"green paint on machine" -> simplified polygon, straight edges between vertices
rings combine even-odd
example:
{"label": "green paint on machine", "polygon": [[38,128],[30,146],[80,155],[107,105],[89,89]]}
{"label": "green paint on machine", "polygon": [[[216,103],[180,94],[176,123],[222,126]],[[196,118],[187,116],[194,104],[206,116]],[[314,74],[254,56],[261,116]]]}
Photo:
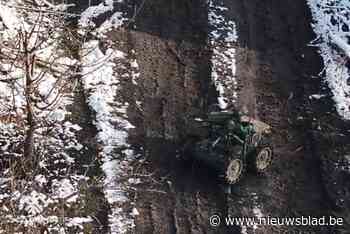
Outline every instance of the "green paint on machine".
{"label": "green paint on machine", "polygon": [[185,147],[186,154],[204,163],[217,172],[219,176],[223,177],[226,183],[231,185],[237,183],[245,173],[246,169],[248,168],[258,173],[261,173],[268,169],[272,162],[273,150],[271,137],[272,133],[270,125],[241,114],[237,111],[215,111],[209,112],[206,119],[195,119],[190,129],[190,138]]}

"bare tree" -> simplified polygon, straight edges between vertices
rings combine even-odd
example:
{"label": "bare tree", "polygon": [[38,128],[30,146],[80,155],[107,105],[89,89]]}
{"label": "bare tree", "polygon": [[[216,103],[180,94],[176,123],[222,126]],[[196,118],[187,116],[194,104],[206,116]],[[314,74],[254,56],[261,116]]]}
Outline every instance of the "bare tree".
{"label": "bare tree", "polygon": [[35,130],[44,126],[49,127],[50,123],[49,117],[59,105],[62,98],[67,90],[75,82],[71,80],[78,74],[79,62],[74,55],[78,53],[72,51],[79,49],[80,41],[73,29],[66,26],[67,15],[63,12],[56,9],[54,5],[45,1],[36,0],[34,3],[19,7],[13,8],[7,6],[5,8],[17,13],[16,23],[13,19],[3,19],[7,16],[2,16],[6,35],[2,34],[1,41],[0,60],[2,65],[0,82],[6,83],[12,90],[12,100],[22,99],[22,102],[13,101],[8,107],[9,115],[16,114],[16,119],[24,119],[25,135],[23,145],[23,154],[26,161],[32,169],[36,161],[35,152]]}

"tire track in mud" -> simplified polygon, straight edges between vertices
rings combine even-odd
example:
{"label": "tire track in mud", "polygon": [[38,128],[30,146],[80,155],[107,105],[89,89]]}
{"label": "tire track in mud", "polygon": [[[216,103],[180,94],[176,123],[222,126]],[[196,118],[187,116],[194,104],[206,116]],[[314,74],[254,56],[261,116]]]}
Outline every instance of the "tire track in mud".
{"label": "tire track in mud", "polygon": [[[311,19],[305,1],[259,1],[255,0],[243,1],[231,1],[231,10],[236,19],[238,26],[239,44],[238,53],[241,58],[237,64],[238,80],[243,86],[239,95],[241,99],[241,105],[246,105],[247,100],[251,103],[249,111],[257,114],[260,119],[272,125],[274,130],[275,162],[271,170],[264,176],[256,178],[248,176],[238,185],[234,189],[234,196],[229,197],[230,216],[248,216],[293,217],[330,215],[326,197],[322,183],[318,159],[313,155],[307,135],[308,126],[300,126],[296,122],[304,103],[304,91],[305,77],[313,75],[319,71],[319,64],[312,60],[319,60],[316,51],[306,46],[313,37],[309,23]],[[295,227],[289,226],[273,227],[263,226],[256,229],[245,229],[250,233],[300,232],[305,231],[309,233],[330,233],[332,229],[325,227]],[[244,89],[248,86],[255,88]],[[255,110],[250,108],[255,106]]]}
{"label": "tire track in mud", "polygon": [[136,130],[131,135],[129,140],[136,145],[141,145],[143,154],[146,160],[139,165],[134,165],[136,175],[141,175],[142,183],[138,185],[134,194],[136,205],[140,215],[136,217],[136,226],[135,233],[227,233],[226,228],[210,229],[208,219],[209,215],[216,214],[224,215],[226,211],[226,201],[215,175],[199,164],[184,162],[177,158],[182,144],[173,143],[185,140],[187,122],[191,116],[197,116],[203,114],[208,102],[215,100],[215,87],[211,86],[210,69],[210,62],[211,54],[207,47],[207,14],[206,1],[197,0],[192,2],[184,1],[147,1],[137,19],[135,25],[131,25],[124,38],[129,49],[134,51],[140,68],[140,77],[138,85],[138,91],[142,105],[142,113],[137,117],[130,108],[131,123],[136,126]]}
{"label": "tire track in mud", "polygon": [[[305,46],[312,38],[308,9],[304,1],[288,1],[281,3],[270,1],[235,1],[224,1],[238,25],[239,43],[237,50],[237,78],[239,82],[239,107],[246,106],[250,114],[272,125],[275,130],[274,142],[276,149],[276,161],[271,171],[259,177],[248,174],[244,180],[233,189],[233,195],[228,197],[228,201],[212,175],[207,170],[196,164],[188,164],[174,160],[178,146],[164,140],[145,142],[150,164],[143,168],[148,172],[156,170],[154,178],[160,183],[154,188],[164,191],[166,195],[143,194],[137,203],[141,208],[141,214],[137,221],[136,233],[235,233],[236,229],[210,229],[207,217],[215,213],[240,217],[268,216],[273,217],[329,215],[317,160],[312,153],[303,126],[296,127],[293,122],[298,116],[303,100],[303,78],[318,71],[318,65],[313,60],[318,58],[315,51]],[[202,47],[194,51],[204,52],[207,57],[196,59],[183,53],[183,40],[177,30],[180,22],[171,23],[163,18],[162,13],[156,12],[156,18],[162,22],[160,27],[151,16],[149,23],[143,21],[145,29],[140,29],[131,36],[143,69],[142,74],[148,74],[144,86],[148,93],[144,97],[149,106],[145,108],[145,121],[150,120],[144,132],[146,136],[158,136],[172,139],[171,133],[180,134],[184,129],[174,127],[183,113],[199,113],[205,109],[205,104],[209,102],[207,97],[186,104],[187,96],[176,99],[177,95],[194,93],[192,89],[181,86],[187,66],[199,69],[198,62],[211,57]],[[273,227],[263,226],[256,229],[249,227],[243,229],[249,233],[266,233],[300,231],[307,231],[311,233],[329,233],[332,229],[321,227],[293,227],[289,226]],[[209,83],[208,79],[199,84],[194,99],[199,99],[209,88],[204,86]],[[192,46],[198,46],[198,40],[184,39],[188,42],[195,42]],[[201,77],[208,77],[209,69],[208,61],[206,72]],[[196,76],[192,75],[188,81],[196,81]],[[166,6],[158,5],[158,9],[166,10]],[[208,95],[215,100],[215,92]],[[179,91],[169,92],[169,88],[175,90],[180,87]],[[148,30],[147,25],[152,25],[152,29]],[[151,217],[146,216],[151,209]],[[176,10],[181,11],[181,7],[177,6]],[[300,57],[305,53],[305,59]]]}
{"label": "tire track in mud", "polygon": [[[215,88],[211,85],[210,72],[210,63],[211,53],[207,46],[208,26],[206,1],[202,0],[189,1],[181,0],[164,1],[152,0],[145,3],[136,20],[135,25],[131,24],[128,30],[113,31],[108,37],[127,50],[127,54],[134,56],[139,64],[140,75],[137,86],[124,81],[122,92],[123,100],[129,101],[128,116],[136,129],[130,132],[129,142],[143,154],[144,159],[134,165],[134,175],[143,181],[130,193],[140,214],[136,218],[136,227],[133,233],[239,233],[240,229],[233,227],[210,228],[208,218],[213,214],[250,217],[259,215],[275,217],[310,215],[328,215],[328,209],[320,177],[318,162],[311,151],[304,126],[295,125],[303,100],[304,90],[303,85],[305,76],[312,75],[319,70],[316,51],[305,46],[312,38],[308,8],[303,0],[292,1],[224,0],[228,13],[237,24],[239,40],[237,51],[237,77],[239,85],[239,107],[246,106],[250,114],[272,125],[275,130],[274,142],[276,150],[276,159],[271,171],[261,176],[248,174],[233,190],[233,194],[227,197],[220,187],[215,175],[202,165],[177,159],[182,144],[173,143],[184,140],[188,121],[192,116],[204,114],[208,104],[216,100]],[[301,231],[312,233],[331,233],[330,229],[299,227],[263,227],[243,229],[249,233],[267,233]],[[129,4],[140,4],[140,1],[129,1]],[[136,104],[139,99],[141,106]]]}

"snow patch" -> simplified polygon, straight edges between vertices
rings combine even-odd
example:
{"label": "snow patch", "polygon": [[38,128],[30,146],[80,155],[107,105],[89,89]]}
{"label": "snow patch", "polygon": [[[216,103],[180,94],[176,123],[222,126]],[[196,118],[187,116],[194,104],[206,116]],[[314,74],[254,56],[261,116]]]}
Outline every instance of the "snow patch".
{"label": "snow patch", "polygon": [[310,95],[309,98],[310,99],[317,99],[317,100],[322,98],[325,97],[326,97],[326,95],[316,94],[312,94],[314,95]]}
{"label": "snow patch", "polygon": [[79,24],[83,27],[94,27],[95,25],[95,23],[93,21],[94,19],[103,14],[113,10],[114,9],[113,4],[113,0],[106,0],[104,1],[98,5],[94,6],[89,6],[84,12],[83,11],[79,20]]}
{"label": "snow patch", "polygon": [[209,43],[213,51],[211,60],[212,68],[211,67],[212,72],[211,76],[214,83],[219,94],[218,101],[220,108],[225,109],[231,103],[235,102],[237,98],[236,63],[235,57],[236,53],[235,45],[238,37],[235,23],[231,20],[227,19],[225,12],[229,9],[217,0],[209,0],[208,2],[209,6],[208,19],[211,30],[209,34]]}
{"label": "snow patch", "polygon": [[140,215],[139,211],[135,208],[133,208],[131,214],[130,215],[134,217]]}
{"label": "snow patch", "polygon": [[5,27],[6,28],[13,32],[15,30],[19,29],[21,24],[16,12],[13,8],[9,8],[9,7],[0,3],[0,16],[1,20]]}
{"label": "snow patch", "polygon": [[98,18],[100,16],[109,12],[113,12],[113,15],[110,17],[104,22],[103,21],[102,25],[96,30],[101,33],[108,31],[112,28],[116,28],[122,26],[123,24],[127,19],[128,18],[123,17],[123,13],[115,10],[114,5],[116,3],[121,3],[124,1],[122,0],[105,0],[105,1],[99,4],[94,6],[89,6],[84,12],[83,11],[79,20],[79,24],[83,27],[95,27],[94,19]]}
{"label": "snow patch", "polygon": [[[254,206],[253,211],[254,216],[258,218],[259,219],[263,218],[263,215],[261,209],[257,207],[255,207]],[[257,229],[258,227],[257,223],[256,225],[255,223],[253,226],[253,229]]]}
{"label": "snow patch", "polygon": [[128,22],[128,18],[124,17],[124,14],[121,12],[115,12],[113,15],[104,22],[102,24],[97,30],[98,33],[103,33],[109,31],[113,29],[120,28],[127,20]]}
{"label": "snow patch", "polygon": [[75,218],[68,219],[68,221],[66,223],[67,226],[70,227],[78,227],[79,229],[83,229],[83,224],[92,222],[94,220],[90,217],[73,217]]}
{"label": "snow patch", "polygon": [[317,35],[317,38],[312,43],[312,45],[319,47],[319,52],[323,59],[325,66],[325,79],[333,94],[333,99],[335,102],[338,113],[345,119],[350,119],[350,73],[349,69],[350,53],[350,17],[349,13],[350,9],[350,2],[346,0],[307,0],[308,4],[311,10],[313,17],[312,27]]}
{"label": "snow patch", "polygon": [[87,55],[83,57],[83,74],[84,72],[83,80],[84,88],[87,93],[89,105],[95,113],[96,117],[95,124],[98,130],[97,138],[101,146],[100,154],[103,162],[102,167],[105,175],[104,184],[104,189],[105,195],[111,207],[111,213],[109,217],[110,228],[112,233],[124,233],[134,226],[134,220],[125,213],[121,206],[129,201],[123,184],[117,182],[118,179],[126,176],[129,168],[129,161],[133,154],[133,150],[127,150],[128,154],[123,153],[125,150],[120,153],[120,148],[126,148],[130,147],[127,141],[129,128],[135,128],[127,119],[127,114],[128,103],[121,103],[116,99],[120,89],[120,82],[114,70],[119,64],[128,63],[127,57],[123,52],[115,50],[108,49],[105,54],[98,47],[98,41],[91,41],[86,43],[84,47],[86,51],[90,51]]}
{"label": "snow patch", "polygon": [[247,229],[247,227],[243,225],[242,227],[241,225],[241,234],[248,234]]}
{"label": "snow patch", "polygon": [[75,188],[78,186],[74,186],[70,180],[68,179],[63,179],[60,181],[56,181],[58,182],[54,183],[54,187],[56,187],[56,195],[59,199],[63,199],[64,200],[68,203],[72,203],[77,201],[78,197],[77,189]]}
{"label": "snow patch", "polygon": [[[37,192],[38,191],[32,191],[32,192],[26,195],[22,195],[19,201],[19,209],[28,212],[28,214],[33,215],[37,215],[43,212],[44,208],[46,208],[51,202],[52,204],[52,200],[48,198],[45,194]],[[19,196],[19,191],[18,194]]]}

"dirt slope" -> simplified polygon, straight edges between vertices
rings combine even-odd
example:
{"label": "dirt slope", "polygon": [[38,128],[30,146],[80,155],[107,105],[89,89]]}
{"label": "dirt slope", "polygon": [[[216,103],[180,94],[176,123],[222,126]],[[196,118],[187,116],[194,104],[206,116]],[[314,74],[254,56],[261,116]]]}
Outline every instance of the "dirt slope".
{"label": "dirt slope", "polygon": [[[233,194],[227,198],[215,179],[206,168],[196,163],[190,165],[175,159],[180,146],[173,144],[170,140],[182,139],[187,117],[205,110],[210,97],[215,98],[215,92],[208,92],[211,88],[209,81],[210,66],[209,61],[210,52],[206,48],[206,9],[203,1],[172,1],[165,3],[161,1],[151,1],[147,2],[136,23],[136,29],[130,32],[128,42],[135,51],[143,80],[141,87],[141,94],[144,103],[143,124],[135,122],[144,137],[160,137],[161,139],[144,141],[144,152],[148,159],[138,173],[145,175],[146,184],[140,186],[136,195],[136,203],[140,213],[136,221],[136,233],[235,233],[239,228],[210,228],[207,217],[214,214],[237,216],[255,216],[259,215],[275,217],[310,215],[315,216],[327,214],[328,209],[320,177],[317,159],[313,156],[302,127],[296,128],[293,124],[298,114],[298,107],[303,104],[303,79],[319,69],[319,63],[315,51],[305,46],[312,38],[311,30],[307,23],[311,19],[304,1],[285,1],[281,2],[252,0],[246,1],[225,1],[238,25],[239,34],[238,63],[238,76],[240,87],[240,106],[247,106],[250,114],[271,124],[275,130],[276,163],[267,175],[260,177],[249,175],[238,185],[234,187]],[[329,233],[329,229],[317,227],[310,228],[292,227],[259,227],[254,233],[270,233],[280,231],[311,231],[315,233]],[[248,228],[248,233],[253,233],[253,229]]]}
{"label": "dirt slope", "polygon": [[[134,176],[142,178],[142,182],[130,193],[140,214],[136,218],[136,233],[240,233],[240,228],[222,226],[215,228],[209,226],[209,216],[215,214],[237,216],[268,216],[272,217],[329,215],[329,209],[322,183],[319,167],[319,161],[314,154],[306,131],[309,126],[297,120],[301,116],[305,100],[305,88],[308,84],[308,78],[317,73],[320,68],[320,61],[315,51],[305,45],[313,38],[309,24],[310,18],[305,1],[301,0],[274,1],[270,0],[222,0],[229,9],[228,14],[237,22],[239,39],[237,47],[237,78],[239,82],[239,107],[247,107],[250,114],[272,125],[274,129],[274,139],[276,159],[271,171],[262,176],[249,175],[233,189],[233,194],[226,196],[215,176],[205,167],[195,162],[185,162],[179,159],[182,144],[185,139],[188,121],[191,117],[205,113],[209,104],[216,100],[216,93],[210,81],[210,60],[211,52],[207,45],[208,26],[207,17],[208,13],[205,0],[168,0],[147,0],[137,16],[135,24],[129,24],[129,29],[111,32],[108,36],[117,47],[137,60],[139,67],[140,75],[137,86],[126,80],[122,81],[124,89],[121,98],[130,104],[128,115],[136,129],[132,132],[129,140],[143,156],[144,160],[134,165]],[[250,227],[243,229],[249,233],[287,233],[307,231],[307,233],[332,233],[329,227],[293,227],[283,226],[271,227],[261,226],[256,229]],[[142,1],[129,1],[129,9],[139,6]]]}
{"label": "dirt slope", "polygon": [[[140,14],[136,23],[136,29],[129,32],[128,42],[135,51],[136,57],[139,64],[142,80],[139,86],[143,105],[142,122],[137,119],[132,123],[138,126],[136,136],[132,140],[137,143],[146,138],[151,140],[143,140],[144,153],[148,160],[146,164],[140,165],[136,174],[142,174],[145,184],[140,185],[135,195],[137,207],[140,213],[136,220],[136,233],[205,233],[208,229],[208,218],[210,214],[226,212],[226,199],[213,175],[205,168],[200,168],[195,164],[191,165],[177,159],[181,146],[175,143],[184,139],[188,119],[192,116],[202,114],[210,100],[209,95],[213,89],[210,83],[210,52],[207,48],[207,14],[205,1],[172,1],[168,2],[160,1],[148,1]],[[224,227],[209,231],[213,233],[222,233],[226,232]]]}
{"label": "dirt slope", "polygon": [[[242,105],[247,105],[252,115],[257,114],[258,118],[272,125],[274,129],[274,139],[276,158],[274,168],[266,175],[269,179],[248,177],[240,186],[235,187],[237,197],[232,197],[229,206],[234,216],[252,216],[252,210],[248,207],[257,206],[264,216],[276,217],[309,215],[313,216],[327,215],[328,210],[326,197],[323,188],[318,160],[311,150],[311,143],[307,134],[306,125],[298,123],[297,118],[303,115],[302,108],[304,104],[305,92],[304,87],[307,82],[307,78],[317,73],[320,68],[320,62],[315,50],[306,45],[313,37],[310,27],[307,22],[310,22],[310,16],[304,1],[233,1],[232,8],[232,14],[236,16],[236,21],[239,25],[240,47],[239,77],[242,81],[241,100]],[[284,230],[310,231],[314,233],[330,233],[330,229],[323,227],[305,228],[297,227],[265,227],[260,233],[269,233]],[[244,86],[255,86],[255,93],[247,91]],[[237,203],[238,196],[244,205]],[[254,100],[254,103],[246,103],[246,100]]]}

